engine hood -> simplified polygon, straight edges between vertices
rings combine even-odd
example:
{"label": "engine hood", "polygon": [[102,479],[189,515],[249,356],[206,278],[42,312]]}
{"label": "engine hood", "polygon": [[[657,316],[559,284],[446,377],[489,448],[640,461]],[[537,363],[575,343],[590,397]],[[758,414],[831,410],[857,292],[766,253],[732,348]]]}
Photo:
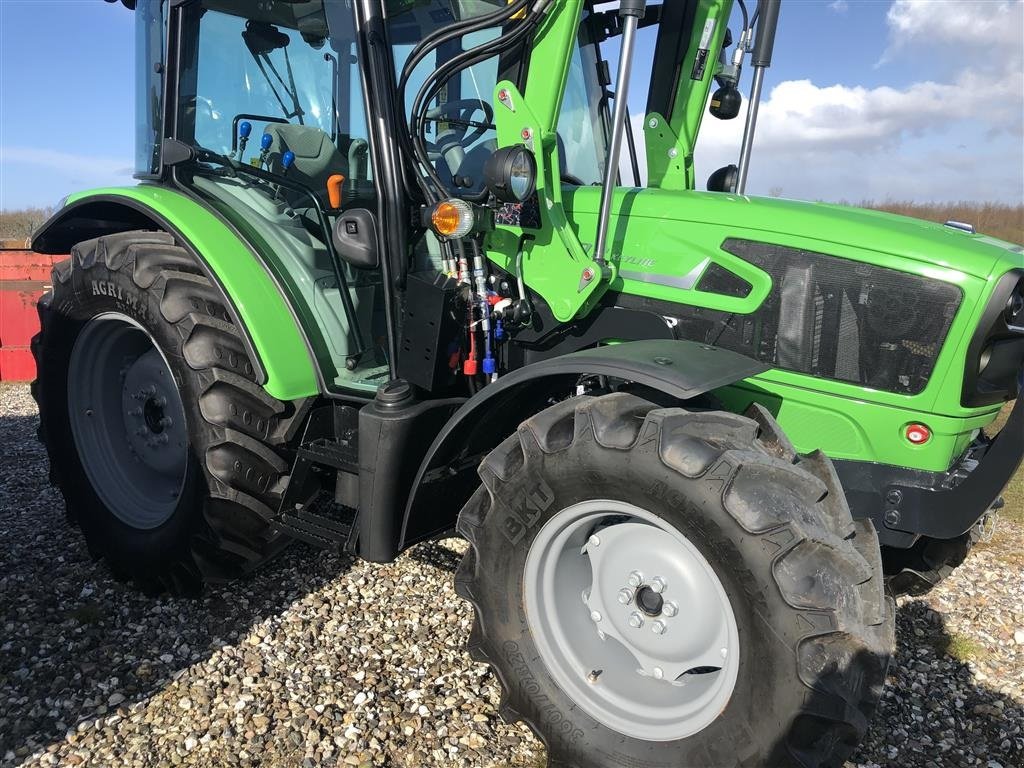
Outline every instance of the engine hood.
{"label": "engine hood", "polygon": [[[650,231],[653,221],[668,222],[734,230],[737,236],[751,237],[758,232],[767,241],[785,244],[796,238],[806,241],[817,241],[822,252],[832,252],[831,245],[900,257],[934,268],[957,271],[981,279],[1024,265],[1024,247],[979,234],[971,234],[935,223],[877,211],[838,205],[695,191],[676,191],[657,189],[619,189],[614,196],[611,233],[616,246],[637,240],[638,231]],[[563,189],[565,206],[583,242],[592,242],[600,196],[599,187]]]}

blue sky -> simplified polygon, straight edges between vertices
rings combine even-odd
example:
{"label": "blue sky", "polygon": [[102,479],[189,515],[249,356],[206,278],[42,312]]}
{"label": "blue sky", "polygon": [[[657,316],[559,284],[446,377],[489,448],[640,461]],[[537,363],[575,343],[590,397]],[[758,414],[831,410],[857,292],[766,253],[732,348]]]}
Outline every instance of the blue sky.
{"label": "blue sky", "polygon": [[[812,199],[992,200],[1019,204],[1024,196],[1024,46],[1020,0],[784,0],[773,68],[769,71],[748,191]],[[129,183],[133,156],[133,15],[122,7],[95,0],[0,0],[0,209],[52,204],[71,191],[111,183]],[[736,159],[743,114],[727,124],[706,117],[697,154],[699,180],[715,168]],[[749,70],[740,88],[747,93]]]}

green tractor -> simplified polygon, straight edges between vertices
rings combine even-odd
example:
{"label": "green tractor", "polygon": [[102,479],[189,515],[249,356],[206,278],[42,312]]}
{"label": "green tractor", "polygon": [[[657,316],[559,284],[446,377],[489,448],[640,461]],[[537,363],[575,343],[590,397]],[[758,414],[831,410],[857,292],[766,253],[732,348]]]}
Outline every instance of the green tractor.
{"label": "green tractor", "polygon": [[[879,698],[893,644],[894,595],[927,591],[963,559],[1024,453],[1024,405],[995,440],[982,431],[1019,391],[1024,360],[1024,254],[955,222],[945,226],[845,207],[745,196],[762,77],[770,62],[780,3],[763,0],[731,35],[732,0],[350,0],[125,0],[137,19],[137,185],[72,194],[32,241],[40,253],[66,254],[41,302],[35,392],[53,480],[94,555],[146,591],[194,594],[205,584],[244,576],[297,540],[382,563],[415,544],[457,532],[470,542],[455,585],[476,611],[470,651],[492,666],[504,690],[502,714],[530,725],[558,766],[838,766],[862,737]],[[692,153],[705,111],[725,120],[738,114],[740,69],[749,55],[754,77],[739,164],[718,170],[698,192]],[[633,138],[628,107],[628,90],[647,89],[643,147]]]}

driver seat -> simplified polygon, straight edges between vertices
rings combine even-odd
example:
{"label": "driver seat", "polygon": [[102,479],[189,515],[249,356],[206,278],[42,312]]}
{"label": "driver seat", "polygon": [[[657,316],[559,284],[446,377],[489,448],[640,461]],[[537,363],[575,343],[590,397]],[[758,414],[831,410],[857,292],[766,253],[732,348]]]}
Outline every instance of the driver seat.
{"label": "driver seat", "polygon": [[327,179],[334,174],[342,174],[348,177],[348,162],[333,143],[329,135],[317,127],[278,123],[270,123],[264,131],[274,139],[268,159],[271,171],[276,174],[284,173],[281,159],[285,151],[293,151],[295,160],[287,175],[288,178],[308,186],[321,198],[325,198]]}

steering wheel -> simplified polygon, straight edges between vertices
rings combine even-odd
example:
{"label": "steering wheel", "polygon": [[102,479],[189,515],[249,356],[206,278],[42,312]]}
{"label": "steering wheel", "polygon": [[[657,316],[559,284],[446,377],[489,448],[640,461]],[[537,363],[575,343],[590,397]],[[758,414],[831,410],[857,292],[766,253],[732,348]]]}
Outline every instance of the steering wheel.
{"label": "steering wheel", "polygon": [[[441,123],[447,117],[451,122],[451,130],[455,132],[454,139],[464,146],[468,146],[480,138],[489,130],[494,129],[493,119],[494,114],[492,105],[479,99],[456,99],[434,107],[426,112],[425,119]],[[431,160],[438,160],[441,155],[441,150],[434,142],[426,141],[428,153]],[[472,121],[472,117],[478,111],[482,112],[484,117],[483,121]],[[474,128],[470,134],[466,133],[469,128]]]}

